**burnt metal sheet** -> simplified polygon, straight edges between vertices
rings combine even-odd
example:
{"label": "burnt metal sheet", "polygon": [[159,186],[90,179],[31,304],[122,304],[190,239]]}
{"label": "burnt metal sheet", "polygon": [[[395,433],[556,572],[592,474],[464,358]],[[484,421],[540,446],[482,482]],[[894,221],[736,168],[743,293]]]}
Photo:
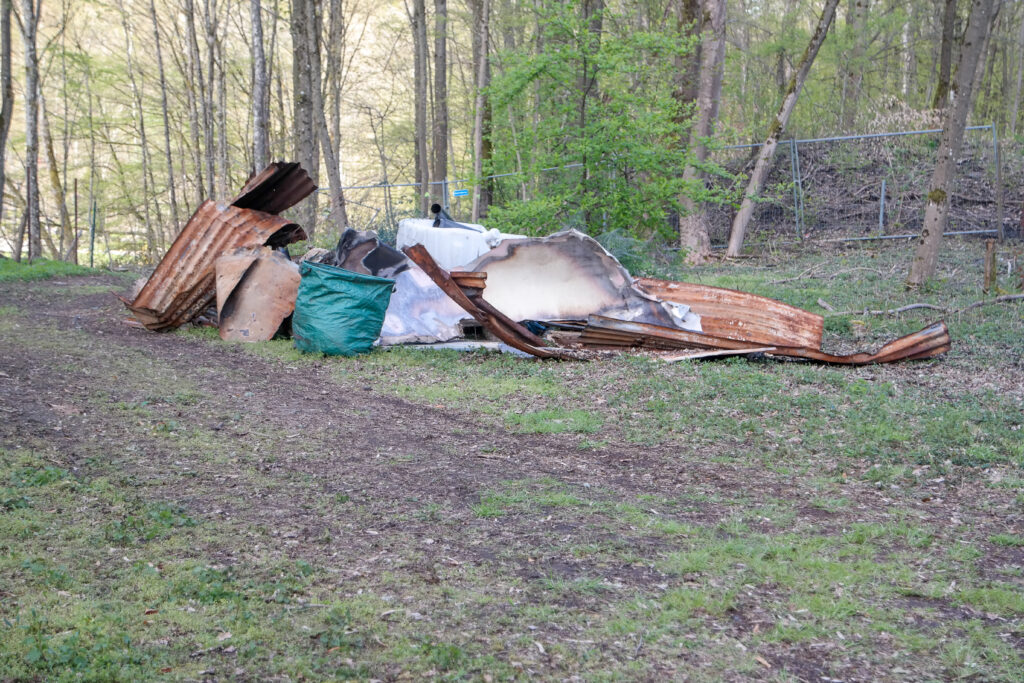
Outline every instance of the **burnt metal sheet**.
{"label": "burnt metal sheet", "polygon": [[215,298],[215,259],[221,254],[242,247],[255,248],[263,245],[280,246],[305,238],[305,233],[299,226],[279,216],[234,206],[221,206],[208,199],[199,208],[187,223],[144,286],[133,301],[123,300],[127,307],[146,328],[155,331],[166,331],[187,323],[209,306]]}
{"label": "burnt metal sheet", "polygon": [[542,238],[507,240],[458,270],[486,272],[488,277],[484,299],[513,320],[585,320],[591,314],[700,331],[700,318],[691,312],[685,303],[663,302],[635,287],[631,276],[617,260],[595,240],[575,230],[568,230]]}
{"label": "burnt metal sheet", "polygon": [[279,162],[270,163],[266,168],[250,177],[238,195],[230,202],[234,206],[273,214],[277,214],[297,204],[318,188],[298,162]]}
{"label": "burnt metal sheet", "polygon": [[[759,345],[753,342],[742,341],[648,324],[619,320],[598,316],[591,316],[579,339],[583,345],[589,347],[669,350],[676,349],[716,349],[756,351]],[[944,322],[938,322],[920,331],[889,342],[875,353],[861,352],[843,356],[826,353],[819,348],[777,346],[767,355],[799,358],[832,364],[861,365],[935,357],[948,351],[950,347],[948,330]]]}
{"label": "burnt metal sheet", "polygon": [[279,252],[264,247],[259,249],[241,249],[221,256],[215,261],[217,304],[220,337],[227,341],[255,342],[271,340],[293,311],[301,278],[298,266]]}
{"label": "burnt metal sheet", "polygon": [[692,311],[700,316],[702,332],[714,336],[771,345],[817,348],[821,348],[823,329],[823,316],[765,297],[735,290],[692,283],[667,281],[650,278],[636,278],[633,283],[643,292],[659,299],[689,305]]}
{"label": "burnt metal sheet", "polygon": [[[481,297],[482,289],[475,287],[462,288],[447,271],[440,267],[422,244],[404,248],[404,253],[426,273],[440,289],[496,337],[510,346],[540,358],[570,358],[579,355],[568,349],[547,346],[545,341],[508,317]],[[466,275],[460,276],[475,283],[484,281],[479,274],[475,273],[471,276]]]}

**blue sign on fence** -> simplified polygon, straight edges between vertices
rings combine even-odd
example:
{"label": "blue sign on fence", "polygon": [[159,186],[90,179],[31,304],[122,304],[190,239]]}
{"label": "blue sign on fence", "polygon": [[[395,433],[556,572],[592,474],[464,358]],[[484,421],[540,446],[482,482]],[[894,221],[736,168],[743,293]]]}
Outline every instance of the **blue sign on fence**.
{"label": "blue sign on fence", "polygon": [[453,191],[453,196],[456,197],[460,197],[467,196],[468,194],[468,189],[457,189]]}

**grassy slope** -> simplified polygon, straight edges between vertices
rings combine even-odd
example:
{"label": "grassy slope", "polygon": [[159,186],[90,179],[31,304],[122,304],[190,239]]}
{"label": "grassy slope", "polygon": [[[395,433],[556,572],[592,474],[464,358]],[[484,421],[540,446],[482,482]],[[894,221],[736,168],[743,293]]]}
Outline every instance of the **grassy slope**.
{"label": "grassy slope", "polygon": [[[995,305],[949,319],[956,347],[939,361],[859,369],[737,361],[667,365],[636,357],[592,364],[544,363],[491,355],[379,350],[359,359],[324,359],[340,391],[367,385],[413,402],[451,408],[508,434],[559,433],[570,456],[582,460],[609,450],[652,453],[652,472],[712,462],[724,472],[746,467],[772,481],[789,480],[800,496],[763,490],[756,478],[744,489],[699,482],[673,492],[625,493],[610,482],[578,482],[541,474],[501,482],[473,493],[465,510],[434,503],[394,512],[437,527],[437,538],[465,533],[468,520],[523,529],[523,540],[483,565],[441,561],[423,573],[396,569],[343,582],[338,576],[354,558],[286,559],[259,548],[235,558],[252,539],[239,537],[239,523],[197,514],[170,500],[153,499],[143,481],[119,471],[115,457],[98,453],[82,472],[71,472],[59,448],[40,441],[0,452],[0,670],[8,678],[124,679],[217,676],[337,678],[421,675],[499,679],[584,673],[588,679],[777,677],[873,672],[878,677],[1021,679],[1023,599],[1019,520],[1024,509],[1024,449],[1021,382],[1024,329],[1020,308]],[[821,297],[839,311],[927,301],[955,309],[980,298],[978,247],[951,244],[943,279],[924,294],[906,294],[900,285],[908,254],[896,248],[777,259],[701,269],[687,277],[764,294],[815,310]],[[112,372],[127,379],[147,367],[141,400],[73,408],[118,412],[128,433],[162,440],[165,462],[196,452],[217,463],[222,436],[200,429],[189,410],[215,400],[125,352]],[[57,333],[33,321],[14,304],[0,314],[0,338],[52,352],[72,366],[90,360],[75,332]],[[901,318],[829,317],[826,347],[850,350],[918,329],[929,319],[912,313]],[[979,491],[969,517],[1007,519],[1007,526],[971,527],[954,508],[938,517],[922,511],[922,501],[940,506],[950,486]],[[315,502],[323,517],[373,527],[347,494]],[[243,350],[289,367],[311,362],[280,341]],[[578,530],[569,536],[532,530],[560,525]],[[397,555],[417,559],[416,538]],[[519,566],[547,566],[526,579]]]}

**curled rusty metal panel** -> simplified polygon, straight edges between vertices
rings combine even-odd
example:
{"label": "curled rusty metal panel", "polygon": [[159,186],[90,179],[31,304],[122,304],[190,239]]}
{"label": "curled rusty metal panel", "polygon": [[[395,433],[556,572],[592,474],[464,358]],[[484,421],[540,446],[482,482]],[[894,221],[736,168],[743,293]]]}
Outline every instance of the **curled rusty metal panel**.
{"label": "curled rusty metal panel", "polygon": [[189,220],[134,301],[124,303],[149,330],[164,331],[183,325],[210,306],[215,297],[214,262],[220,254],[242,247],[255,248],[265,244],[282,245],[305,238],[305,232],[298,226],[276,215],[234,206],[220,206],[207,199]]}
{"label": "curled rusty metal panel", "polygon": [[226,341],[256,342],[271,340],[293,311],[300,282],[299,267],[282,254],[265,247],[257,249],[241,249],[221,255],[215,262],[217,303],[220,337]]}
{"label": "curled rusty metal panel", "polygon": [[[648,324],[591,316],[579,339],[587,347],[670,350],[695,349],[756,350],[759,344]],[[888,343],[875,353],[861,352],[843,356],[826,353],[819,348],[777,346],[768,355],[798,358],[833,364],[862,365],[929,358],[943,354],[951,348],[948,330],[944,322],[939,322]]]}
{"label": "curled rusty metal panel", "polygon": [[773,345],[816,348],[821,348],[823,329],[823,316],[768,298],[735,290],[692,283],[667,281],[650,278],[635,278],[634,285],[642,291],[661,300],[689,305],[692,311],[700,316],[702,331],[713,336]]}
{"label": "curled rusty metal panel", "polygon": [[300,164],[291,162],[273,162],[260,172],[251,177],[231,204],[237,207],[256,210],[272,214],[277,214],[297,204],[317,189],[315,184]]}

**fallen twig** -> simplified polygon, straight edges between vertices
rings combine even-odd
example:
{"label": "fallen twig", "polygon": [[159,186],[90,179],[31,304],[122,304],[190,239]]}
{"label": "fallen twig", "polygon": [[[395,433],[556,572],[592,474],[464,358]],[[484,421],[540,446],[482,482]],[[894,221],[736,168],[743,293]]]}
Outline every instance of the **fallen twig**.
{"label": "fallen twig", "polygon": [[967,311],[992,304],[1005,303],[1024,300],[1024,294],[1016,294],[1012,295],[1005,295],[999,296],[993,299],[977,301],[954,312],[957,314],[961,314]]}
{"label": "fallen twig", "polygon": [[874,315],[878,316],[891,315],[895,315],[912,310],[921,309],[935,310],[947,313],[947,309],[943,307],[924,303],[915,303],[893,309],[886,309],[876,310],[866,309],[845,311],[830,313],[827,317],[855,315]]}

